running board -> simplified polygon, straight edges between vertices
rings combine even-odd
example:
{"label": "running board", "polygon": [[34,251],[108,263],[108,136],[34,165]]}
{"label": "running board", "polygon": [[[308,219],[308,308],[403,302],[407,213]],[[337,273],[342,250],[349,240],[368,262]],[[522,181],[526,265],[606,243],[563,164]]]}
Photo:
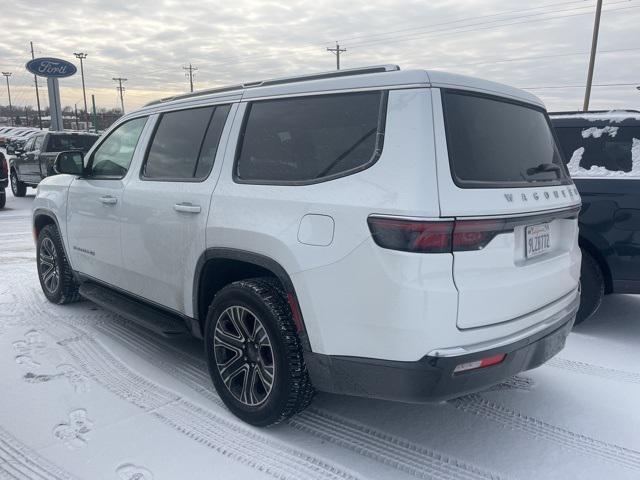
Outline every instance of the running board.
{"label": "running board", "polygon": [[79,292],[81,296],[110,311],[162,336],[172,337],[189,333],[184,321],[180,316],[171,314],[120,293],[110,288],[91,282],[85,282],[80,285]]}

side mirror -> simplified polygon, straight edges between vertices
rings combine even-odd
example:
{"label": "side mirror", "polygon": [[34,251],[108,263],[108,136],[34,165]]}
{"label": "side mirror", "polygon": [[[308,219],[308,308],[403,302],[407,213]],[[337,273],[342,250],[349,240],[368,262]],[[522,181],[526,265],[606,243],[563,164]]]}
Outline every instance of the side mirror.
{"label": "side mirror", "polygon": [[[20,148],[15,148],[13,152],[13,154],[17,156],[21,156],[24,154],[24,150]],[[9,149],[7,148],[7,153],[11,153],[8,151]]]}
{"label": "side mirror", "polygon": [[60,152],[56,157],[54,164],[54,171],[59,174],[67,174],[79,176],[84,173],[84,153],[77,151],[66,151],[64,152]]}

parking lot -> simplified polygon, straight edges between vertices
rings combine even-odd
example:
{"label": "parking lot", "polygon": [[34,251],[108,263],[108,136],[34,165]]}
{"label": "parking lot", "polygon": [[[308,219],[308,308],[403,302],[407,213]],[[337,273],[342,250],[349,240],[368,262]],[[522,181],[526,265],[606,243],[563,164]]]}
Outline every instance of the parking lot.
{"label": "parking lot", "polygon": [[640,393],[639,296],[619,295],[607,297],[597,315],[580,326],[570,336],[565,350],[543,367],[522,374],[487,391],[441,404],[411,405],[319,394],[311,409],[272,429],[255,429],[239,421],[224,408],[211,384],[199,340],[161,338],[87,302],[60,307],[46,301],[38,282],[30,221],[30,207],[35,191],[30,189],[25,198],[14,198],[8,192],[7,208],[0,213],[0,326],[0,390],[4,392],[0,417],[0,478],[91,479],[232,478],[310,478],[345,479],[430,478],[439,479],[532,478],[631,479],[640,478],[640,417],[636,412]]}

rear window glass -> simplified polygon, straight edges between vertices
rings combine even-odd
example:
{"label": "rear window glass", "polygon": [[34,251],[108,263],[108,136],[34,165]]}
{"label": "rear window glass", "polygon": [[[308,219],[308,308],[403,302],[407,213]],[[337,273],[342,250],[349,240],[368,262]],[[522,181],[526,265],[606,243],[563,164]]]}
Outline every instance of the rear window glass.
{"label": "rear window glass", "polygon": [[535,108],[491,97],[445,90],[443,98],[448,149],[453,179],[458,186],[466,188],[489,188],[527,186],[542,184],[554,185],[571,182],[568,177],[550,125],[544,112]]}
{"label": "rear window glass", "polygon": [[99,137],[96,135],[76,135],[72,134],[58,135],[53,134],[49,136],[47,148],[47,152],[58,152],[72,150],[79,150],[86,152],[90,149]]}
{"label": "rear window glass", "polygon": [[313,182],[361,170],[375,161],[381,150],[384,124],[384,106],[387,98],[383,92],[375,91],[260,101],[251,104],[247,116],[236,168],[236,176],[239,180],[272,183]]}
{"label": "rear window glass", "polygon": [[217,150],[218,144],[230,106],[225,106],[199,108],[170,112],[162,114],[151,144],[143,170],[143,177],[149,179],[182,180],[201,179],[207,177],[212,167]]}
{"label": "rear window glass", "polygon": [[558,138],[568,164],[569,173],[573,176],[640,176],[640,127],[630,126],[600,125],[582,128],[576,127],[560,127],[556,128]]}

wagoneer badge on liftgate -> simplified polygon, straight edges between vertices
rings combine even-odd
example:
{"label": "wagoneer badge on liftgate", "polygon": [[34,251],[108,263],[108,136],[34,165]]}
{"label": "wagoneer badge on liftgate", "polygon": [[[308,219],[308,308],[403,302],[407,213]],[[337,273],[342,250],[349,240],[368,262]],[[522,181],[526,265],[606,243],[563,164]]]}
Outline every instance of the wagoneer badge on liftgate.
{"label": "wagoneer badge on liftgate", "polygon": [[65,60],[54,58],[47,58],[46,57],[33,59],[26,64],[27,71],[39,76],[44,77],[61,78],[71,76],[75,74],[77,70],[75,65]]}

